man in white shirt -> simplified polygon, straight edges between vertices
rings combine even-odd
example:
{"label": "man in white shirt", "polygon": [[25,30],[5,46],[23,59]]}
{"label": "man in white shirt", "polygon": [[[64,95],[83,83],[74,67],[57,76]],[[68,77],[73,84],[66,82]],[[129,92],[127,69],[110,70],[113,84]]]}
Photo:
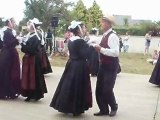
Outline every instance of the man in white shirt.
{"label": "man in white shirt", "polygon": [[[100,116],[104,115],[115,116],[117,112],[118,106],[118,105],[116,102],[113,90],[117,75],[117,74],[119,67],[119,58],[118,60],[119,52],[119,39],[118,37],[112,29],[112,25],[114,25],[115,24],[113,16],[104,16],[101,20],[101,24],[102,28],[104,31],[104,33],[100,44],[94,46],[96,50],[100,53],[100,63],[99,70],[97,78],[96,93],[96,100],[100,110],[99,112],[94,114],[96,116]],[[109,106],[111,109],[111,111],[109,111]]]}

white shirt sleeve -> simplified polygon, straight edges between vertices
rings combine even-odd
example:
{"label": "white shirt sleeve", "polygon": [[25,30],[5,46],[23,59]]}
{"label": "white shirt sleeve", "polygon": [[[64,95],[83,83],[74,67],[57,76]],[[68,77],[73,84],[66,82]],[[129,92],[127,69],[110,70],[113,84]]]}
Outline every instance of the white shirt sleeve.
{"label": "white shirt sleeve", "polygon": [[45,39],[47,37],[47,33],[45,31]]}
{"label": "white shirt sleeve", "polygon": [[100,44],[100,40],[99,37],[95,36],[90,36],[90,40],[86,43],[89,44],[90,46],[94,46],[93,47]]}
{"label": "white shirt sleeve", "polygon": [[111,48],[101,48],[100,53],[105,54],[103,55],[114,57],[118,57],[119,55],[119,39],[117,35],[113,33],[109,36],[108,41],[108,46]]}

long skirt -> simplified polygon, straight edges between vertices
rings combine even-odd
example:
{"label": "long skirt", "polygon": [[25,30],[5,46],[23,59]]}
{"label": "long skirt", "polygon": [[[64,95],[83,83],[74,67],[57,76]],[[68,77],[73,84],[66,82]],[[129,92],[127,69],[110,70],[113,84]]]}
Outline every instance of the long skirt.
{"label": "long skirt", "polygon": [[13,99],[17,97],[20,93],[21,89],[20,84],[20,65],[19,56],[17,51],[16,48],[9,48],[3,47],[0,53],[0,98],[2,99],[9,98],[13,98]]}
{"label": "long skirt", "polygon": [[52,73],[52,69],[48,58],[46,53],[45,50],[41,50],[41,61],[43,73],[44,74]]}
{"label": "long skirt", "polygon": [[150,83],[160,86],[160,57],[159,57],[157,62],[152,72],[151,76],[149,80]]}
{"label": "long skirt", "polygon": [[44,93],[47,93],[47,89],[43,73],[42,72],[40,57],[39,59],[37,56],[26,55],[23,57],[22,72],[22,96],[31,98],[32,99],[39,99],[44,97]]}
{"label": "long skirt", "polygon": [[83,111],[90,109],[88,108],[92,107],[92,98],[91,85],[90,81],[88,63],[85,61],[83,61],[69,60],[66,65],[64,72],[61,78],[58,86],[56,90],[50,105],[52,107],[60,112],[67,113],[80,114],[85,112]]}

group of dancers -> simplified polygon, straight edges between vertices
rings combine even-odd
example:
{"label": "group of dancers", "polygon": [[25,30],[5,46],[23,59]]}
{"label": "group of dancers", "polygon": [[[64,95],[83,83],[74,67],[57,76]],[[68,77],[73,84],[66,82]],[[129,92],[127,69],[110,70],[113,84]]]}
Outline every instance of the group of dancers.
{"label": "group of dancers", "polygon": [[[1,30],[1,39],[0,60],[0,99],[14,99],[21,95],[24,97],[26,97],[25,101],[28,101],[33,100],[37,101],[44,97],[44,93],[47,93],[47,89],[44,77],[44,73],[45,74],[52,72],[52,68],[51,67],[47,56],[44,49],[44,44],[43,40],[42,31],[39,26],[42,24],[39,20],[35,18],[27,22],[27,27],[28,33],[25,39],[22,40],[19,36],[17,36],[16,32],[14,29],[16,24],[14,18],[10,18],[5,20],[5,25]],[[21,68],[20,62],[19,55],[16,48],[17,45],[21,45],[21,50],[24,54],[22,61],[22,66]]]}
{"label": "group of dancers", "polygon": [[[96,116],[100,116],[104,115],[115,116],[118,108],[118,105],[115,98],[113,90],[116,79],[117,74],[119,67],[119,62],[118,58],[119,52],[119,41],[118,37],[112,30],[112,26],[114,23],[112,17],[106,17],[104,16],[101,20],[102,29],[104,30],[103,39],[98,43],[93,40],[89,42],[84,41],[84,36],[86,32],[86,27],[82,22],[72,21],[68,29],[73,33],[73,35],[68,42],[69,58],[66,64],[65,69],[60,80],[56,90],[51,101],[50,106],[59,111],[66,114],[70,113],[75,116],[80,115],[90,108],[92,107],[92,94],[90,78],[90,71],[91,67],[89,67],[90,62],[88,58],[91,56],[91,51],[97,52],[99,63],[99,67],[95,66],[98,68],[98,72],[92,74],[97,76],[96,94],[96,98],[100,111],[94,114]],[[16,31],[14,30],[15,24],[15,20],[12,18],[5,20],[5,26],[2,30],[1,37],[0,62],[0,99],[15,99],[20,95],[27,98],[24,100],[28,102],[32,100],[37,101],[44,97],[44,94],[47,93],[47,87],[45,81],[44,74],[52,72],[44,47],[43,32],[40,28],[42,22],[35,18],[27,22],[27,26],[28,34],[24,40],[19,40],[20,38],[16,35]],[[21,46],[21,50],[24,54],[22,61],[22,67],[20,67],[20,62],[18,53],[16,47],[19,43]]]}
{"label": "group of dancers", "polygon": [[[69,58],[67,62],[63,73],[61,77],[50,104],[50,106],[60,112],[67,114],[72,114],[75,116],[79,116],[90,108],[92,107],[92,92],[90,79],[90,75],[89,56],[91,56],[91,51],[96,52],[98,57],[99,62],[98,68],[98,72],[92,74],[97,76],[96,92],[96,101],[100,110],[96,113],[93,114],[96,116],[115,116],[118,109],[118,105],[113,91],[119,69],[119,39],[115,32],[112,29],[112,27],[115,23],[113,16],[103,16],[101,19],[101,26],[104,32],[102,39],[98,42],[94,40],[86,42],[84,39],[84,36],[86,32],[86,27],[82,22],[76,21],[72,21],[68,29],[73,33],[73,35],[68,42]],[[44,94],[47,93],[47,87],[45,81],[44,75],[52,71],[47,56],[45,52],[42,31],[40,28],[42,22],[35,18],[27,22],[27,27],[28,33],[25,39],[20,42],[19,37],[17,37],[14,29],[15,23],[14,19],[12,18],[6,20],[1,37],[0,64],[0,99],[14,99],[21,95],[27,98],[24,100],[28,102],[32,100],[37,101],[44,97]],[[159,71],[159,59],[158,61],[150,81],[151,82],[159,85],[159,75],[157,71]],[[22,61],[22,71],[20,68],[20,62],[18,53],[15,47],[20,44],[21,46],[21,50],[24,54]],[[158,81],[154,79],[158,77]]]}
{"label": "group of dancers", "polygon": [[96,94],[96,100],[100,111],[94,114],[96,116],[105,116],[107,115],[112,116],[116,115],[118,109],[118,105],[115,98],[113,90],[117,75],[119,68],[119,58],[118,60],[119,52],[119,39],[117,35],[113,32],[112,27],[115,23],[112,16],[104,16],[101,20],[101,25],[104,32],[102,39],[98,42],[93,40],[86,42],[84,39],[84,34],[86,33],[86,29],[85,25],[81,22],[77,21],[72,21],[70,27],[69,25],[70,31],[74,34],[69,40],[68,44],[69,54],[69,58],[66,64],[65,69],[60,80],[49,107],[52,107],[60,112],[68,114],[71,113],[75,116],[81,115],[83,113],[87,110],[92,107],[92,94],[90,78],[90,67],[88,63],[88,57],[90,56],[91,50],[95,50],[99,56],[99,65],[97,77]]}

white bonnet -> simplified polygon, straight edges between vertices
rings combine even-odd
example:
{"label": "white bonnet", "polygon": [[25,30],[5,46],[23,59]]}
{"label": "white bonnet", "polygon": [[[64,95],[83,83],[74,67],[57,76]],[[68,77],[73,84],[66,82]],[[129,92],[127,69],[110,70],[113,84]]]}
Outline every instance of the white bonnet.
{"label": "white bonnet", "polygon": [[67,28],[70,29],[74,29],[75,28],[83,22],[77,21],[75,21],[75,20],[71,22],[69,27]]}
{"label": "white bonnet", "polygon": [[38,24],[42,24],[42,22],[41,22],[36,18],[32,18],[34,19],[29,20],[30,22],[36,24],[37,25]]}
{"label": "white bonnet", "polygon": [[95,26],[94,28],[91,29],[97,31],[100,29],[97,29]]}

